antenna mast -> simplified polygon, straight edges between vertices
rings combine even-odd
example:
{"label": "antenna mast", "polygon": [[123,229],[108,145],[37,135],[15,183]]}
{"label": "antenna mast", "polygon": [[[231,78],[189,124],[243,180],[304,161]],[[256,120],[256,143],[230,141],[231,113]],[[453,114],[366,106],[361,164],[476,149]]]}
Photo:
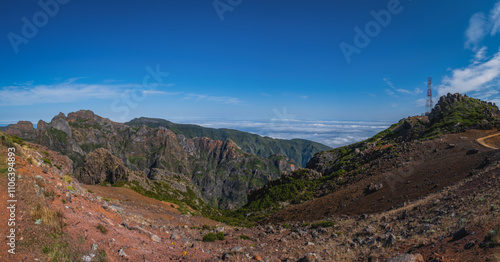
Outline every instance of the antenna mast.
{"label": "antenna mast", "polygon": [[432,95],[432,77],[428,77],[427,86],[427,94],[426,105],[426,109],[425,114],[428,115],[429,115],[432,110],[433,106]]}

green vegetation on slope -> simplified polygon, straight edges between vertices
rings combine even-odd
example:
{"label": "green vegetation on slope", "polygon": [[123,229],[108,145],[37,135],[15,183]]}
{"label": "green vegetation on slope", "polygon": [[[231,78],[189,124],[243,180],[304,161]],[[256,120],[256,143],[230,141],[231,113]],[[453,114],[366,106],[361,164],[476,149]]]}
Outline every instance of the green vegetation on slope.
{"label": "green vegetation on slope", "polygon": [[[428,140],[444,134],[461,132],[473,128],[480,128],[485,129],[492,128],[498,125],[499,110],[495,105],[465,96],[451,94],[442,98],[429,117],[413,117],[399,121],[371,138],[357,143],[316,154],[307,165],[307,169],[301,169],[288,176],[272,181],[252,194],[247,205],[226,215],[242,220],[258,221],[285,207],[289,204],[300,203],[326,194],[359,178],[359,174],[365,174],[365,164],[382,157],[390,159],[398,156],[399,142],[410,142],[416,140]],[[315,171],[319,175],[312,175]]]}
{"label": "green vegetation on slope", "polygon": [[[359,175],[365,172],[365,163],[382,155],[393,155],[391,147],[371,151],[366,154],[364,158],[358,158],[355,152],[357,148],[366,148],[366,140],[358,143],[319,153],[312,159],[307,168],[297,170],[290,175],[283,176],[279,179],[271,181],[262,188],[254,192],[249,198],[249,203],[237,210],[227,212],[226,215],[240,221],[259,221],[291,204],[298,204],[327,194],[357,179]],[[315,158],[321,159],[320,155],[326,156],[329,160],[325,162],[319,161],[319,163],[314,162]]]}

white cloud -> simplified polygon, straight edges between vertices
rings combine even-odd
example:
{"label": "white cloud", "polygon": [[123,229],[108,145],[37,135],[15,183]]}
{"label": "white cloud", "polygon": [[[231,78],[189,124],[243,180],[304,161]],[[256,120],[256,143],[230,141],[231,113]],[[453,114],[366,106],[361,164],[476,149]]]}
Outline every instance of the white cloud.
{"label": "white cloud", "polygon": [[478,64],[483,61],[487,58],[487,49],[489,49],[485,46],[483,46],[474,54],[474,58],[470,61],[474,64]]}
{"label": "white cloud", "polygon": [[388,78],[384,77],[383,79],[384,83],[385,81],[387,85],[393,89],[396,89],[393,83],[390,79],[391,78]]}
{"label": "white cloud", "polygon": [[477,51],[482,48],[482,42],[487,35],[495,36],[498,33],[500,33],[500,1],[495,4],[487,17],[484,13],[480,12],[476,13],[470,18],[469,25],[465,32],[466,41],[465,43],[465,47],[474,51]]}
{"label": "white cloud", "polygon": [[449,93],[466,93],[474,91],[484,91],[492,86],[498,87],[498,80],[500,76],[500,51],[490,58],[485,61],[474,60],[468,67],[458,69],[454,69],[450,75],[444,77],[442,83],[438,87],[439,96]]}
{"label": "white cloud", "polygon": [[201,94],[197,94],[191,93],[185,96],[184,99],[187,100],[206,101],[219,103],[224,104],[231,104],[235,105],[237,104],[241,104],[242,102],[240,99],[232,97],[220,96],[213,96]]}
{"label": "white cloud", "polygon": [[500,1],[496,3],[494,7],[490,12],[490,16],[489,18],[492,25],[491,33],[491,36],[494,36],[495,34],[500,32]]}
{"label": "white cloud", "polygon": [[[395,92],[402,94],[414,95],[419,94],[423,92],[421,89],[417,88],[416,87],[414,91],[412,91],[405,89],[400,88],[396,88],[392,81],[388,78],[384,77],[383,80],[391,89],[386,89],[385,92],[392,96],[397,96]],[[393,90],[395,91],[392,91]]]}
{"label": "white cloud", "polygon": [[469,25],[465,33],[466,40],[465,47],[473,50],[477,50],[480,43],[488,33],[487,31],[489,26],[488,20],[484,14],[480,12],[475,14],[470,18]]}
{"label": "white cloud", "polygon": [[396,91],[401,93],[408,94],[412,94],[414,93],[410,91],[405,89],[395,89]]}
{"label": "white cloud", "polygon": [[417,99],[414,103],[417,105],[415,106],[422,107],[426,105],[426,99],[424,98],[419,98],[421,99]]}
{"label": "white cloud", "polygon": [[[46,85],[35,85],[31,82],[20,84],[16,84],[9,86],[0,87],[0,106],[11,106],[30,105],[41,104],[64,103],[69,103],[94,99],[112,99],[130,91],[136,89],[143,89],[143,86],[138,84],[85,84],[76,82],[79,78],[71,78],[61,83]],[[152,90],[143,90],[144,93],[151,92],[163,92]],[[164,86],[170,86],[169,84]]]}

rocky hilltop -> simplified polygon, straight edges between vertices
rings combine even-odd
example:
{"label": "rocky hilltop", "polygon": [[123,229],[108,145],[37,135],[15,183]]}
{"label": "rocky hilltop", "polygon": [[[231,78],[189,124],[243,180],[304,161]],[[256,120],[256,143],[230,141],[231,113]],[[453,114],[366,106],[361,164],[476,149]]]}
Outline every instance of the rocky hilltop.
{"label": "rocky hilltop", "polygon": [[84,110],[65,115],[61,113],[53,118],[50,123],[39,121],[36,130],[32,124],[24,121],[17,124],[8,126],[5,130],[7,134],[18,136],[69,156],[73,160],[75,171],[74,176],[85,183],[91,184],[108,183],[131,187],[140,192],[161,198],[185,200],[193,204],[207,203],[214,207],[225,209],[237,208],[247,202],[247,191],[262,186],[269,181],[280,176],[282,172],[294,171],[298,165],[283,155],[275,155],[263,158],[245,152],[230,139],[216,140],[205,137],[188,138],[181,134],[176,134],[165,127],[133,126],[117,123],[94,114],[92,111]]}

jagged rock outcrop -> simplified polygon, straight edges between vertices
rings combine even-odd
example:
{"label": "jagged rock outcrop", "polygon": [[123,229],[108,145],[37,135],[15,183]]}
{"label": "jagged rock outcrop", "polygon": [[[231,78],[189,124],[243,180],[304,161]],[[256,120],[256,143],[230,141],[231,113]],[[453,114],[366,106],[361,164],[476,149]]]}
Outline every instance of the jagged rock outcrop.
{"label": "jagged rock outcrop", "polygon": [[85,156],[84,161],[82,167],[78,170],[76,175],[79,181],[86,184],[99,184],[103,182],[107,182],[113,184],[120,181],[127,181],[128,177],[128,168],[126,168],[122,160],[112,155],[107,149],[100,148],[91,152]]}
{"label": "jagged rock outcrop", "polygon": [[[450,112],[460,114],[471,117],[476,117],[480,115],[482,119],[480,120],[486,120],[475,124],[474,128],[484,128],[488,129],[492,127],[490,121],[500,114],[499,110],[495,103],[483,101],[471,98],[466,95],[464,95],[457,93],[453,94],[449,93],[445,96],[441,96],[438,102],[428,116],[431,123],[435,123],[450,117]],[[454,112],[461,108],[463,112]],[[465,123],[459,123],[463,125]]]}

